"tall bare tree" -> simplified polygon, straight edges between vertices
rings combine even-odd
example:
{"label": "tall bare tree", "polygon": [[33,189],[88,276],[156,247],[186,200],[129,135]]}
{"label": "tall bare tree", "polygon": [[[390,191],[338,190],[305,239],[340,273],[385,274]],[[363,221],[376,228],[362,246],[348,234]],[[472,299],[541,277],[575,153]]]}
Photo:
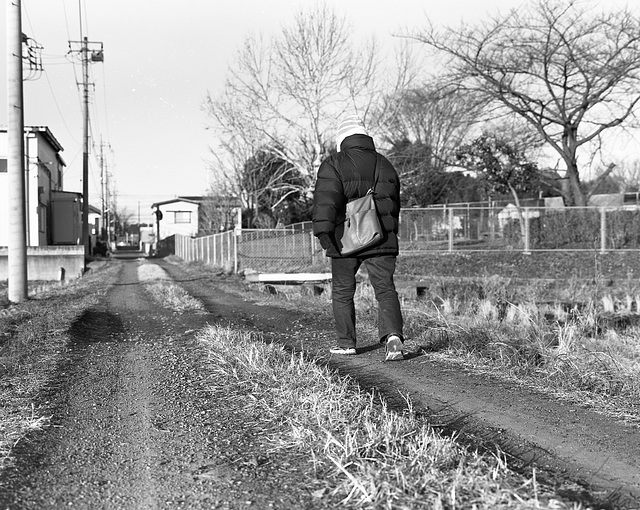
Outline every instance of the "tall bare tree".
{"label": "tall bare tree", "polygon": [[[347,109],[354,109],[366,120],[374,105],[393,88],[403,86],[408,78],[407,67],[408,59],[401,59],[402,64],[396,74],[380,70],[379,53],[375,40],[361,48],[355,43],[353,29],[346,19],[339,16],[325,5],[320,5],[312,9],[300,11],[291,25],[283,28],[280,34],[268,40],[259,35],[247,38],[230,69],[224,89],[220,94],[207,96],[203,104],[218,143],[217,151],[246,154],[259,149],[271,151],[274,156],[294,166],[302,178],[301,191],[306,193],[310,190],[319,165],[332,146],[336,119]],[[236,170],[241,170],[242,165],[235,165]]]}
{"label": "tall bare tree", "polygon": [[565,192],[565,201],[572,205],[586,205],[586,196],[580,185],[579,152],[600,141],[603,131],[630,123],[634,119],[640,96],[640,19],[629,10],[610,12],[597,10],[593,5],[579,0],[539,0],[502,16],[498,15],[487,24],[438,30],[433,25],[410,36],[451,58],[448,64],[451,79],[469,90],[484,94],[497,105],[521,117],[535,127],[547,144],[559,154],[564,163],[570,186]]}
{"label": "tall bare tree", "polygon": [[478,120],[484,105],[477,95],[468,93],[437,79],[399,91],[395,94],[386,98],[384,104],[380,106],[381,131],[383,139],[390,148],[387,154],[400,174],[402,182],[402,201],[405,206],[425,206],[430,204],[448,201],[452,183],[457,177],[447,171],[447,167],[456,163],[454,155],[457,148],[463,141]]}
{"label": "tall bare tree", "polygon": [[484,106],[482,99],[476,94],[472,94],[436,80],[436,81],[400,91],[393,96],[386,99],[385,114],[381,115],[383,121],[384,137],[389,145],[407,142],[429,148],[429,166],[438,169],[443,169],[454,162],[454,153],[478,120]]}

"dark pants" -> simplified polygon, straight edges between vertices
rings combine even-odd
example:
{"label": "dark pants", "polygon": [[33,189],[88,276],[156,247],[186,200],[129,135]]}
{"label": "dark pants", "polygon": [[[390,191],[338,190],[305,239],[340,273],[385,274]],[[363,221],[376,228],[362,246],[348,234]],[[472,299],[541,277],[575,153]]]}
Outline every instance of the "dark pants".
{"label": "dark pants", "polygon": [[360,266],[364,263],[368,273],[370,282],[373,287],[378,304],[378,326],[379,340],[383,341],[391,334],[398,334],[402,340],[403,323],[398,296],[393,279],[396,263],[396,255],[378,255],[364,258],[353,257],[332,259],[332,302],[338,346],[351,348],[356,346],[356,324],[354,297],[356,286],[356,274]]}

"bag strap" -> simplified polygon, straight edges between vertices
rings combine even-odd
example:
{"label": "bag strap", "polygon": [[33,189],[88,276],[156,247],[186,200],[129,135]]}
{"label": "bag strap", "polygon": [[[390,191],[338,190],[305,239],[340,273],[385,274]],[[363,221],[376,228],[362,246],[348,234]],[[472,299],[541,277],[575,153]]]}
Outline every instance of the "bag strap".
{"label": "bag strap", "polygon": [[374,183],[373,187],[368,190],[366,194],[375,194],[375,188],[376,188],[379,176],[377,167],[379,156],[379,155],[376,151],[375,153],[374,174]]}

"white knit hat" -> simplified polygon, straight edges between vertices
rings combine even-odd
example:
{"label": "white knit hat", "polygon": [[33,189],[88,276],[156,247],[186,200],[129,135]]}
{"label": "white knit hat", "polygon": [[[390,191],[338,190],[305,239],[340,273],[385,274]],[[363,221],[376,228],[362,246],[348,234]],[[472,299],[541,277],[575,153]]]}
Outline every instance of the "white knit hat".
{"label": "white knit hat", "polygon": [[365,127],[356,114],[349,114],[341,117],[341,121],[338,128],[336,136],[337,151],[340,152],[340,146],[344,139],[349,136],[355,134],[360,134],[367,135]]}

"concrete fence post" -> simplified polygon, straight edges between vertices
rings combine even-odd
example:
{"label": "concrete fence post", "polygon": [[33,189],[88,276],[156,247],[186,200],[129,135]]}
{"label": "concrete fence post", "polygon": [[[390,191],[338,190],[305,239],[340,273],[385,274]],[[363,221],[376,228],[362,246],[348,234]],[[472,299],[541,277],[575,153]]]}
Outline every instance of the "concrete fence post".
{"label": "concrete fence post", "polygon": [[600,250],[602,254],[606,253],[607,246],[606,245],[607,228],[606,221],[606,209],[601,207],[600,212]]}
{"label": "concrete fence post", "polygon": [[237,233],[235,232],[234,231],[233,239],[233,254],[234,270],[234,274],[237,274],[239,266],[238,261],[238,239],[240,236],[242,231],[238,229]]}
{"label": "concrete fence post", "polygon": [[453,212],[453,208],[449,208],[448,211],[449,212],[448,217],[449,236],[448,241],[448,250],[449,252],[453,252],[454,246],[454,231],[453,226],[454,222],[453,221],[454,217]]}
{"label": "concrete fence post", "polygon": [[531,254],[530,249],[530,215],[528,211],[528,208],[524,208],[524,235],[525,233],[524,240],[524,249],[523,253],[527,255]]}

